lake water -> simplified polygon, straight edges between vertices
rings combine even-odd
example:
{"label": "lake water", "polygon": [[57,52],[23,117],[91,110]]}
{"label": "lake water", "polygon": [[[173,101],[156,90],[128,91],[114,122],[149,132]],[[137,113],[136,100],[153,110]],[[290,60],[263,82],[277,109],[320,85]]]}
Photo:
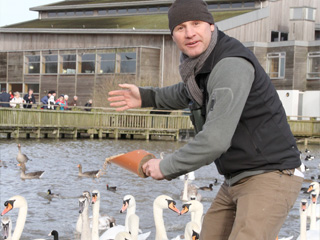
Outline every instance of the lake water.
{"label": "lake water", "polygon": [[[0,168],[0,207],[1,213],[4,208],[3,204],[6,200],[15,195],[23,195],[28,202],[28,212],[26,224],[21,239],[26,240],[38,238],[54,239],[46,235],[53,229],[58,230],[60,238],[65,240],[74,239],[75,226],[78,216],[78,197],[85,190],[91,191],[95,189],[100,190],[101,197],[100,213],[114,216],[118,224],[124,225],[125,215],[118,213],[122,206],[122,200],[125,195],[130,194],[136,198],[137,206],[137,214],[140,218],[140,227],[143,232],[151,231],[150,239],[154,239],[155,232],[152,207],[154,199],[159,195],[164,194],[171,196],[177,203],[177,207],[181,209],[180,193],[183,188],[183,181],[177,179],[170,181],[156,181],[149,178],[143,179],[113,164],[107,169],[107,173],[96,180],[78,177],[78,170],[77,165],[81,163],[84,171],[97,170],[102,168],[105,158],[114,155],[138,149],[143,149],[150,152],[159,157],[161,152],[170,153],[184,145],[187,142],[163,141],[126,140],[56,140],[48,139],[34,140],[30,139],[8,140],[0,139],[0,159],[6,163],[7,168]],[[173,238],[179,234],[183,234],[185,225],[190,219],[190,215],[179,216],[171,211],[164,211],[164,218],[168,237]],[[294,235],[295,239],[299,234],[299,200],[309,196],[301,193],[282,228],[278,236],[282,237]],[[43,170],[46,172],[41,179],[21,180],[19,167],[17,165],[16,156],[18,152],[17,143],[22,145],[22,150],[32,161],[27,162],[27,172]],[[193,183],[198,186],[208,186],[216,177],[221,184],[223,177],[218,174],[214,164],[195,171],[196,179]],[[308,148],[315,157],[311,162],[302,161],[311,169],[306,174],[306,179],[319,174],[318,166],[320,161],[320,145],[309,145]],[[203,198],[204,212],[208,209],[219,188],[217,185],[212,192],[201,192]],[[49,188],[54,193],[58,193],[63,197],[50,199],[44,197]],[[15,223],[18,212],[17,208],[7,213]],[[118,187],[116,192],[107,191],[106,184]],[[304,156],[306,147],[302,145],[298,145]],[[308,186],[309,182],[303,185]]]}

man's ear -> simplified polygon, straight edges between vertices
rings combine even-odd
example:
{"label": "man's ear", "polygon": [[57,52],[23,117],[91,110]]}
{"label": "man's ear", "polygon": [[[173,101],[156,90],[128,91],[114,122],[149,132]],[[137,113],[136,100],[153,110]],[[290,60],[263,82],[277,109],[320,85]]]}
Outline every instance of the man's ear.
{"label": "man's ear", "polygon": [[211,32],[213,32],[215,28],[214,24],[211,24],[210,26]]}

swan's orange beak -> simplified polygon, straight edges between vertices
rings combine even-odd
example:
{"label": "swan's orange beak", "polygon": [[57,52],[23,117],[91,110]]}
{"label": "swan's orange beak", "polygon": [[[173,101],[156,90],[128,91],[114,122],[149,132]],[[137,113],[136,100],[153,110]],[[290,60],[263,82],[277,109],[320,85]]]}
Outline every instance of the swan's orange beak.
{"label": "swan's orange beak", "polygon": [[120,211],[120,213],[123,213],[128,207],[128,203],[126,200],[122,207]]}
{"label": "swan's orange beak", "polygon": [[175,212],[178,212],[176,213],[180,214],[180,212],[177,208],[173,202],[169,203],[169,204],[168,208]]}
{"label": "swan's orange beak", "polygon": [[97,200],[97,195],[93,195],[95,196],[92,196],[92,204],[94,204]]}
{"label": "swan's orange beak", "polygon": [[184,205],[182,211],[181,209],[180,215],[182,215],[188,212],[189,210],[188,206],[186,205]]}
{"label": "swan's orange beak", "polygon": [[307,191],[308,192],[312,191],[313,189],[313,185],[310,185]]}
{"label": "swan's orange beak", "polygon": [[1,216],[2,216],[11,210],[13,207],[9,202],[6,207],[1,214]]}

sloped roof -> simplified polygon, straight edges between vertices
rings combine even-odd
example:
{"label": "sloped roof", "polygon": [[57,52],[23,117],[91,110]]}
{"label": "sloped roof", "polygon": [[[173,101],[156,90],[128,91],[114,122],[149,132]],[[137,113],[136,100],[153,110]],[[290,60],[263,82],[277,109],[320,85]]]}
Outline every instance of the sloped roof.
{"label": "sloped roof", "polygon": [[[31,21],[24,22],[7,26],[4,28],[54,28],[63,29],[74,28],[103,29],[113,29],[117,28],[122,29],[168,29],[168,23],[167,14],[154,14],[152,15],[139,15],[125,16],[103,17],[78,18],[58,19],[38,19]],[[217,22],[233,17],[252,11],[253,10],[241,10],[239,11],[232,11],[214,12],[213,15],[216,23]]]}

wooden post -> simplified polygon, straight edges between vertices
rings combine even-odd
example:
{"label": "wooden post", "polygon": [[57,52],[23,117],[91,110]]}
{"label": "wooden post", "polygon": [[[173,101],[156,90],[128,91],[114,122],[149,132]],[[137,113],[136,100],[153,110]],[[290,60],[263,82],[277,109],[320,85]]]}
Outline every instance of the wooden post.
{"label": "wooden post", "polygon": [[[41,138],[41,128],[39,127],[36,131],[36,138],[39,139]],[[38,106],[39,106],[39,105],[38,104]]]}
{"label": "wooden post", "polygon": [[74,129],[73,134],[73,139],[77,139],[78,132],[77,129]]}
{"label": "wooden post", "polygon": [[99,129],[98,138],[101,139],[103,138],[103,134],[102,129]]}

